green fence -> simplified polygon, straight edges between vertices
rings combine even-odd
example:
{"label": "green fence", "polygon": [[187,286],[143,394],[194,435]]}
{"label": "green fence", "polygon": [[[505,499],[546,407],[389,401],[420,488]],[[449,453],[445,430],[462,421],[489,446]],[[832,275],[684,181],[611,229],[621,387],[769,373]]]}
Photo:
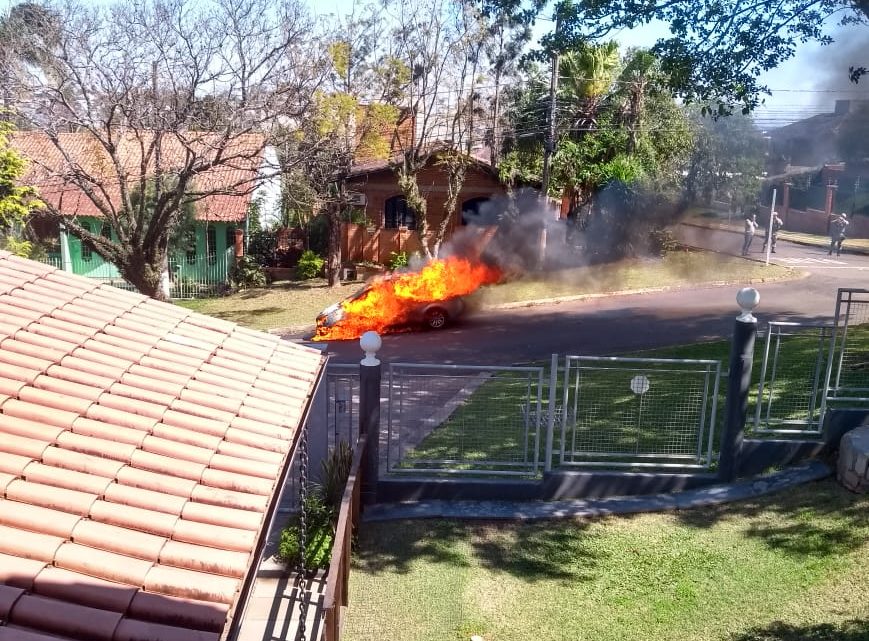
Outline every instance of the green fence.
{"label": "green fence", "polygon": [[[204,256],[189,257],[181,255],[171,257],[169,261],[170,285],[170,294],[172,298],[179,299],[205,298],[220,295],[226,291],[228,273],[233,261],[233,252],[231,248],[225,251]],[[73,256],[66,270],[113,286],[131,291],[136,291],[135,287],[123,278],[114,264],[99,260],[86,260],[79,256]],[[60,269],[64,268],[60,254],[49,254],[40,261]]]}

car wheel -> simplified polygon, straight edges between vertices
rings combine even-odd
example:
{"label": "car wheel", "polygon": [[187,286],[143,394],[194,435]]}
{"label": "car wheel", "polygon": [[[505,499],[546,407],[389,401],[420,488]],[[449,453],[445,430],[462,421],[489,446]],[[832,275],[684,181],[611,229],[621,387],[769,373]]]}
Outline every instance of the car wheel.
{"label": "car wheel", "polygon": [[448,323],[448,315],[442,308],[431,308],[426,313],[426,325],[432,329],[441,329]]}

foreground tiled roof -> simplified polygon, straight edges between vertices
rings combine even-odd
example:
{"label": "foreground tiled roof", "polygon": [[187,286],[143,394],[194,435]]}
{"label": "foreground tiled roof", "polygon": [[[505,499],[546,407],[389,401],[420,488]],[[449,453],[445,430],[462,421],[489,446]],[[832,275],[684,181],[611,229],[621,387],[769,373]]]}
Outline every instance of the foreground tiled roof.
{"label": "foreground tiled roof", "polygon": [[[82,168],[89,176],[100,180],[99,196],[105,195],[111,207],[120,208],[121,199],[117,173],[107,152],[88,132],[58,133],[57,144],[41,131],[17,132],[11,139],[12,146],[29,160],[27,171],[20,182],[36,187],[42,200],[66,216],[104,216],[100,210],[81,188],[67,177],[72,164]],[[264,139],[260,134],[239,135],[227,146],[225,162],[197,176],[194,188],[210,194],[195,202],[195,216],[199,220],[236,222],[245,220],[251,199],[251,191],[262,159],[261,155]],[[139,176],[143,145],[147,146],[152,139],[147,131],[138,136],[128,135],[118,141],[118,157],[134,179]],[[185,158],[185,147],[173,136],[167,134],[162,140],[162,161],[165,167],[181,167]],[[222,140],[206,133],[187,132],[193,142],[189,144],[205,158],[213,153],[212,148]]]}
{"label": "foreground tiled roof", "polygon": [[0,641],[46,641],[64,639],[95,641],[213,641],[219,638],[236,603],[273,503],[299,425],[323,363],[320,352],[63,272],[0,252]]}

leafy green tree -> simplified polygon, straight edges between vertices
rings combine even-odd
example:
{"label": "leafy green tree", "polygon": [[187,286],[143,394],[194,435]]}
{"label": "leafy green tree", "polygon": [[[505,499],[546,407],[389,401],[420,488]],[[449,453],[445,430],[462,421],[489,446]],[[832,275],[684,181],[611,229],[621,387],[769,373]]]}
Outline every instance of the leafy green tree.
{"label": "leafy green tree", "polygon": [[714,199],[727,201],[735,208],[741,208],[753,201],[757,195],[765,162],[765,141],[761,132],[749,117],[738,114],[722,117],[715,120],[701,116],[699,109],[693,109],[692,123],[695,133],[695,144],[691,155],[686,178],[686,197],[688,201],[708,204]]}
{"label": "leafy green tree", "polygon": [[[793,56],[798,45],[810,41],[829,43],[828,27],[837,24],[866,23],[869,18],[869,3],[865,0],[782,0],[775,2],[731,0],[557,0],[555,7],[559,27],[541,40],[545,52],[566,51],[586,42],[606,39],[619,29],[636,27],[657,20],[668,23],[671,34],[657,42],[652,50],[660,59],[671,91],[689,101],[697,102],[716,113],[727,113],[737,106],[747,111],[756,107],[766,88],[759,79],[761,73],[776,67]],[[489,0],[492,4],[517,12],[525,10],[516,0]],[[862,67],[841,70],[842,74],[850,73],[855,82],[865,71]]]}
{"label": "leafy green tree", "polygon": [[23,256],[29,255],[31,247],[29,242],[23,238],[21,232],[32,210],[40,205],[34,190],[30,187],[20,185],[20,180],[25,172],[25,161],[17,151],[10,147],[9,138],[12,132],[12,127],[8,122],[0,120],[0,238],[3,248]]}

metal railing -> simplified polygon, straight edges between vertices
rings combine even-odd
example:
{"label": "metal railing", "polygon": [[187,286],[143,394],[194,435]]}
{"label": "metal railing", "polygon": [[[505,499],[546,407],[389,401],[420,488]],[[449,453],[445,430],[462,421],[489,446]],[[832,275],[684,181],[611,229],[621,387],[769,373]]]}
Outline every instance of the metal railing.
{"label": "metal railing", "polygon": [[[755,411],[753,431],[759,435],[767,434],[802,434],[817,435],[821,430],[825,408],[825,396],[822,384],[828,361],[829,349],[833,326],[825,323],[769,322],[766,336]],[[806,363],[813,363],[808,369]]]}
{"label": "metal railing", "polygon": [[842,288],[838,290],[833,334],[830,340],[830,352],[833,356],[829,360],[826,375],[826,403],[838,408],[853,407],[864,407],[869,404],[869,289]]}
{"label": "metal railing", "polygon": [[364,434],[357,442],[347,484],[343,493],[326,582],[323,610],[324,614],[323,641],[338,641],[340,637],[343,609],[348,603],[349,592],[348,588],[352,547],[352,537],[358,525],[361,508],[362,466],[366,450],[367,438]]}
{"label": "metal railing", "polygon": [[[229,273],[234,259],[233,249],[229,248],[224,252],[189,259],[183,255],[170,257],[169,262],[170,286],[170,295],[177,299],[189,299],[215,296],[225,292]],[[128,291],[137,291],[135,287],[123,278],[115,265],[105,261],[94,253],[89,260],[75,255],[68,264],[69,271]],[[50,253],[39,261],[60,269],[64,268],[60,255]]]}
{"label": "metal railing", "polygon": [[326,417],[328,448],[334,448],[341,440],[351,443],[356,441],[359,423],[359,388],[360,370],[358,364],[339,364],[329,362],[325,376],[327,398],[326,403]]}
{"label": "metal railing", "polygon": [[709,467],[713,461],[713,447],[721,369],[719,361],[702,360],[568,356],[565,359],[562,385],[563,405],[558,444],[560,466],[577,466],[681,468]]}
{"label": "metal railing", "polygon": [[394,473],[429,473],[515,475],[537,475],[540,463],[542,401],[544,368],[540,367],[503,367],[394,363],[389,366],[389,402],[387,412],[387,470]]}

